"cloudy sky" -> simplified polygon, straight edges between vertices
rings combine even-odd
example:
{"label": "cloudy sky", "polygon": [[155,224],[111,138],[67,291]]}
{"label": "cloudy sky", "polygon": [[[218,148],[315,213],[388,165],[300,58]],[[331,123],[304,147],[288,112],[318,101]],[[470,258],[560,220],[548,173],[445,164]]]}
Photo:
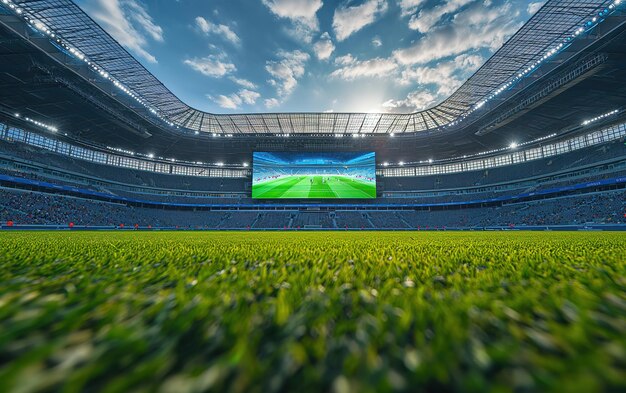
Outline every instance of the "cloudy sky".
{"label": "cloudy sky", "polygon": [[330,111],[403,112],[425,109],[443,100],[461,84],[541,7],[543,0],[77,0],[78,4],[182,100],[201,110],[220,113],[292,111]]}

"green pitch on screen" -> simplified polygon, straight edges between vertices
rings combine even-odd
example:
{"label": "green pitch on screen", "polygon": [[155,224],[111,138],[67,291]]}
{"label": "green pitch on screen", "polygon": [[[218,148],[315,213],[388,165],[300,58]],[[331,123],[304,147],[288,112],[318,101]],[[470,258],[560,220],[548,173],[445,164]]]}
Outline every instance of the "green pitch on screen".
{"label": "green pitch on screen", "polygon": [[347,199],[367,199],[376,198],[376,186],[374,182],[367,182],[360,180],[342,176],[321,176],[293,175],[252,185],[252,197],[258,199],[334,199],[338,198]]}

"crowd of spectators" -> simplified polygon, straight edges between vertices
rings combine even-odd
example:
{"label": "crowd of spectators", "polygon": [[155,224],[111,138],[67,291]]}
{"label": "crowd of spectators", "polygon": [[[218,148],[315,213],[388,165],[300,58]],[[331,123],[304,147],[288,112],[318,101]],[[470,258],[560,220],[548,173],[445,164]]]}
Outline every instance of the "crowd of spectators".
{"label": "crowd of spectators", "polygon": [[[568,153],[514,165],[514,170],[509,166],[469,172],[411,177],[381,177],[379,181],[382,198],[360,201],[364,203],[445,203],[513,196],[524,192],[535,191],[626,175],[623,164],[611,168],[606,164],[589,169],[580,169],[586,165],[613,160],[625,156],[624,144],[616,141]],[[198,176],[184,176],[151,172],[94,163],[58,154],[21,143],[11,143],[0,140],[0,158],[4,157],[0,163],[0,173],[59,184],[70,185],[129,198],[174,203],[211,204],[215,203],[244,204],[253,202],[249,195],[249,178],[214,178]],[[11,157],[29,162],[32,169],[11,169]],[[554,173],[566,171],[562,178],[556,178]],[[506,181],[506,186],[493,186]]]}
{"label": "crowd of spectators", "polygon": [[298,213],[294,211],[264,211],[259,214],[259,216],[253,226],[253,228],[265,229],[266,228],[285,228],[289,226],[292,221],[293,216]]}
{"label": "crowd of spectators", "polygon": [[339,211],[333,212],[228,210],[230,211],[178,210],[137,207],[37,192],[0,189],[0,222],[12,221],[17,224],[36,224],[104,226],[132,226],[136,224],[140,226],[219,229],[253,228],[258,229],[303,228],[370,228],[402,229],[434,227],[465,227],[567,225],[594,223],[604,223],[609,224],[626,223],[626,191],[614,191],[586,194],[492,207],[439,210]]}

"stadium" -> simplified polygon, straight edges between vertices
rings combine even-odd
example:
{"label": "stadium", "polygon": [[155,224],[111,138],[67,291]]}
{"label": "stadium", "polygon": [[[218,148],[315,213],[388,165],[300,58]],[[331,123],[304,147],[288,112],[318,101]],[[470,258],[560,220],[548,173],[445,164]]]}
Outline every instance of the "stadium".
{"label": "stadium", "polygon": [[[349,1],[273,0],[219,2],[214,6],[130,0],[0,0],[0,333],[0,390],[10,392],[61,391],[265,392],[302,390],[339,392],[556,391],[602,392],[626,390],[626,53],[626,2],[615,0],[480,1],[360,0]],[[166,47],[164,37],[177,31],[195,35],[209,56],[189,54],[191,38]],[[161,29],[170,14],[182,22]],[[206,6],[204,18],[184,13]],[[367,106],[373,97],[381,98],[373,111]],[[241,76],[250,67],[253,82]],[[348,96],[360,105],[342,104]],[[360,15],[371,18],[356,27]],[[237,86],[231,93],[218,88]]]}

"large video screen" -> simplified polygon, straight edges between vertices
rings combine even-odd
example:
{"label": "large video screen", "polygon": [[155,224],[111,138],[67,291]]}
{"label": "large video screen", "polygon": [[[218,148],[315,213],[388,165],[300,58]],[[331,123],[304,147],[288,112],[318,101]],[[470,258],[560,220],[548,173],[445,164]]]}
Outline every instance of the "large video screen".
{"label": "large video screen", "polygon": [[376,198],[375,152],[361,153],[320,153],[254,152],[253,157],[253,169],[252,198],[263,199],[366,199]]}

